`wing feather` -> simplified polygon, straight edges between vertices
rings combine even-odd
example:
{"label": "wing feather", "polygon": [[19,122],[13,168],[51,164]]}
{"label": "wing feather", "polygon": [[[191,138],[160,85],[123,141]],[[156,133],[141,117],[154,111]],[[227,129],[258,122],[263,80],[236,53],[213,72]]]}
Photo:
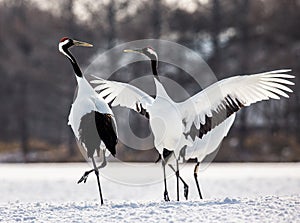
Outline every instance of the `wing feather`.
{"label": "wing feather", "polygon": [[132,85],[120,82],[105,80],[95,76],[93,77],[98,78],[89,82],[93,83],[98,85],[94,88],[96,91],[100,91],[99,96],[103,97],[106,102],[111,104],[114,108],[116,106],[120,106],[128,108],[136,111],[146,116],[147,118],[147,107],[153,103],[154,99],[146,93]]}
{"label": "wing feather", "polygon": [[287,73],[291,71],[290,69],[283,69],[273,71],[250,75],[236,76],[218,81],[189,99],[179,104],[179,108],[183,117],[183,123],[185,123],[185,133],[189,132],[192,125],[194,124],[197,129],[199,129],[200,134],[199,135],[200,138],[213,128],[225,120],[232,114],[236,112],[245,106],[248,106],[259,101],[273,99],[280,99],[281,96],[287,98],[290,96],[286,93],[294,92],[287,86],[295,84],[289,80],[295,77]]}

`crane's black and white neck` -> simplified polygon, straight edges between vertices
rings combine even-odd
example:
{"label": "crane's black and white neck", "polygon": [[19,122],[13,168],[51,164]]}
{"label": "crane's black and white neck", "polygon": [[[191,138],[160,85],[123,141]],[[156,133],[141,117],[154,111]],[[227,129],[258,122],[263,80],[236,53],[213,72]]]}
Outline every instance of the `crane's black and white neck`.
{"label": "crane's black and white neck", "polygon": [[73,67],[75,73],[77,77],[82,78],[83,76],[78,64],[76,60],[72,54],[70,53],[68,49],[74,46],[92,47],[92,44],[87,43],[75,40],[73,40],[67,37],[65,37],[61,39],[59,45],[59,51],[67,57],[70,61]]}
{"label": "crane's black and white neck", "polygon": [[155,50],[151,47],[144,47],[146,48],[138,49],[125,49],[124,52],[128,52],[137,53],[147,56],[150,60],[151,62],[151,66],[153,74],[156,79],[160,81],[159,79],[158,72],[158,56]]}

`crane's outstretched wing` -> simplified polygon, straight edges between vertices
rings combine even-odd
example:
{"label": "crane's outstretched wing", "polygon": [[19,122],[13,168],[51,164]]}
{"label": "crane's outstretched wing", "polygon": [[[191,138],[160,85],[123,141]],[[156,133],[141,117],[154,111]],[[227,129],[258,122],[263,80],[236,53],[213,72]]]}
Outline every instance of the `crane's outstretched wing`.
{"label": "crane's outstretched wing", "polygon": [[111,104],[112,107],[117,106],[127,107],[128,108],[134,110],[148,118],[150,117],[147,111],[147,107],[153,103],[154,99],[143,91],[131,85],[124,83],[113,81],[106,80],[96,77],[98,79],[90,81],[90,82],[98,85],[94,88],[96,91],[100,91],[99,96],[103,97],[106,102]]}
{"label": "crane's outstretched wing", "polygon": [[222,141],[227,135],[235,119],[235,113],[229,117],[217,126],[211,130],[208,134],[204,134],[202,138],[196,137],[195,138],[192,146],[187,146],[183,152],[184,157],[185,161],[191,158],[197,158],[197,161],[200,162],[208,155],[211,154],[218,149]]}
{"label": "crane's outstretched wing", "polygon": [[293,92],[287,85],[294,85],[294,83],[286,79],[294,78],[294,76],[286,73],[292,71],[289,69],[283,69],[251,75],[237,76],[231,77],[217,82],[178,105],[183,117],[183,122],[185,125],[185,133],[189,133],[193,125],[199,130],[199,137],[202,138],[202,136],[218,125],[235,112],[244,107],[259,101],[271,99],[279,99],[281,96],[289,98],[286,92]]}

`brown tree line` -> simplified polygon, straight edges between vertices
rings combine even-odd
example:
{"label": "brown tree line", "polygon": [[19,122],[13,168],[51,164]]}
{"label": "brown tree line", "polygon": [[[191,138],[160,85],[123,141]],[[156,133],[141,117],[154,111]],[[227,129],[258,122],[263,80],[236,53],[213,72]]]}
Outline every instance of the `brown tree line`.
{"label": "brown tree line", "polygon": [[[55,1],[56,9],[42,10],[34,1],[4,0],[0,2],[0,76],[0,113],[0,161],[61,161],[81,159],[72,132],[66,123],[76,84],[71,66],[58,52],[57,43],[61,37],[68,36],[94,43],[95,48],[88,50],[82,50],[76,56],[82,68],[89,63],[89,59],[95,54],[110,48],[117,44],[138,39],[153,38],[161,38],[174,41],[193,49],[203,56],[219,79],[238,74],[244,74],[282,68],[292,68],[296,84],[293,88],[294,92],[289,100],[271,101],[258,104],[239,112],[236,122],[217,156],[217,161],[300,161],[300,90],[299,86],[300,58],[300,31],[299,27],[300,15],[300,2],[296,0],[268,1],[231,0],[225,1],[211,0],[206,3],[194,0],[196,8],[191,11],[177,5],[171,5],[162,0],[142,1],[138,4],[132,0],[118,0],[81,3],[81,7],[88,15],[86,20],[82,20],[76,13],[75,6],[79,1],[72,0]],[[152,151],[144,153],[137,153],[120,145],[120,156],[125,160],[153,160],[157,155]],[[185,79],[180,79],[183,85],[189,86]],[[199,88],[192,88],[191,92],[198,92]],[[209,44],[208,51],[204,44]]]}

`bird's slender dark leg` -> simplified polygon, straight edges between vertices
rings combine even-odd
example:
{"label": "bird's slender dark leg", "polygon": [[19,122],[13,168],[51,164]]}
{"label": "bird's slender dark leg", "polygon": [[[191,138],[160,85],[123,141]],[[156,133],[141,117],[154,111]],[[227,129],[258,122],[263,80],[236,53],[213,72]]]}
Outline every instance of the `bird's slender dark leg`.
{"label": "bird's slender dark leg", "polygon": [[97,181],[99,192],[100,197],[101,205],[103,205],[103,200],[101,188],[100,183],[99,175],[99,171],[97,167],[93,156],[92,159],[92,160],[94,168],[95,173],[97,180]]}
{"label": "bird's slender dark leg", "polygon": [[[84,174],[77,183],[78,183],[78,184],[82,182],[86,183],[88,177],[91,172],[95,171],[95,169],[91,169],[91,170],[85,172]],[[106,166],[107,164],[105,155],[105,151],[103,150],[104,155],[103,158],[103,163],[102,161],[101,165],[98,166],[97,169],[100,169]]]}
{"label": "bird's slender dark leg", "polygon": [[176,161],[176,178],[177,192],[177,201],[179,201],[179,166],[177,158]]}
{"label": "bird's slender dark leg", "polygon": [[196,184],[200,199],[203,199],[200,189],[200,187],[198,181],[198,177],[197,176],[198,170],[200,163],[201,162],[197,162],[196,166],[195,164],[194,173],[194,177]]}
{"label": "bird's slender dark leg", "polygon": [[166,178],[166,174],[165,169],[166,161],[164,160],[162,160],[162,164],[164,177],[164,188],[165,186],[164,195],[164,200],[166,201],[170,201],[168,194],[167,187]]}
{"label": "bird's slender dark leg", "polygon": [[[179,174],[179,178],[182,183],[183,183],[184,187],[184,196],[187,201],[188,199],[189,187],[187,183],[183,180],[183,179]],[[175,174],[176,172],[176,171],[174,167],[170,164],[168,164],[170,168],[174,171]]]}

